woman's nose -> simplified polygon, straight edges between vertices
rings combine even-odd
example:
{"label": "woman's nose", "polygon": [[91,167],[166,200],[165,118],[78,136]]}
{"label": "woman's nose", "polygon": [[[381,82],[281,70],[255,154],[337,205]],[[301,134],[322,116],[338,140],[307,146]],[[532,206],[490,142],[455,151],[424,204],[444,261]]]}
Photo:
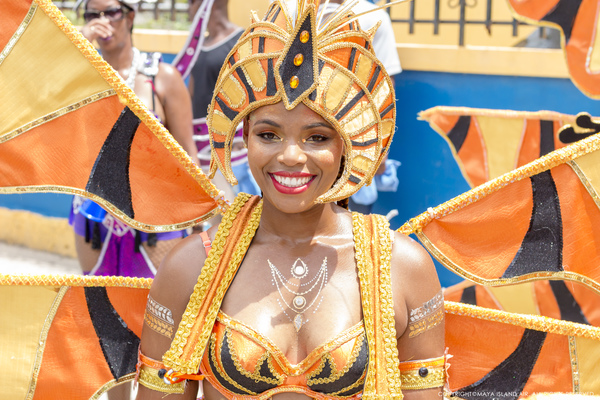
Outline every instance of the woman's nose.
{"label": "woman's nose", "polygon": [[280,160],[279,161],[286,165],[291,166],[305,163],[307,159],[306,155],[299,143],[293,142],[284,142],[285,147],[280,155]]}

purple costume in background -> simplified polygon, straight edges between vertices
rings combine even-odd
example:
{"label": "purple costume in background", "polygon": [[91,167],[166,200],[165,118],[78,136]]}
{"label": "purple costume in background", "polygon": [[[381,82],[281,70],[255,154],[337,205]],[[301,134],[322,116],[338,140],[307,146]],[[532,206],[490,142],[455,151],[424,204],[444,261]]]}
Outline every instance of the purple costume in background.
{"label": "purple costume in background", "polygon": [[155,245],[157,241],[181,238],[185,236],[185,231],[180,231],[151,234],[135,230],[116,219],[90,200],[86,200],[78,196],[74,196],[68,223],[73,226],[75,233],[85,238],[86,242],[90,242],[93,249],[100,249],[100,255],[96,264],[88,274],[99,276],[119,276],[152,278],[156,273],[156,267],[150,259],[142,244],[146,243],[150,246]]}
{"label": "purple costume in background", "polygon": [[[90,200],[86,200],[78,196],[74,196],[69,217],[69,222],[76,234],[85,238],[86,242],[90,242],[93,249],[100,249],[100,256],[97,263],[88,274],[100,276],[132,276],[144,278],[153,278],[156,273],[156,268],[141,243],[146,243],[150,246],[155,245],[158,240],[168,240],[185,237],[185,231],[157,233],[147,233],[136,230],[126,225],[103,210],[95,203]],[[85,206],[98,208],[103,211],[85,215],[80,211],[85,210]]]}
{"label": "purple costume in background", "polygon": [[[96,264],[88,274],[98,276],[117,276],[153,278],[156,273],[156,268],[144,248],[143,243],[150,247],[155,246],[158,241],[182,238],[187,235],[185,231],[180,231],[151,234],[135,230],[116,219],[91,200],[87,200],[74,195],[69,218],[69,223],[73,228],[76,234],[84,237],[86,242],[91,244],[92,249],[100,250],[100,255]],[[156,75],[161,57],[161,53],[141,53],[134,48],[134,59],[132,66],[137,73],[141,73],[151,78],[153,83]],[[152,84],[154,109],[154,85]]]}

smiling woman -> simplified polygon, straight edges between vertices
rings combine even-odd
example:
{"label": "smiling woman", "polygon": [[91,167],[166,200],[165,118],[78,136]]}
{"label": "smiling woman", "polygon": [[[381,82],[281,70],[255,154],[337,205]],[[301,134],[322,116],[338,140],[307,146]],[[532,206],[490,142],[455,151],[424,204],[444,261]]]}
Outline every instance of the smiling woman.
{"label": "smiling woman", "polygon": [[249,156],[253,158],[249,164],[253,175],[263,192],[263,201],[267,201],[280,210],[285,210],[287,205],[291,206],[288,212],[297,212],[306,207],[311,207],[317,198],[333,186],[340,168],[344,145],[341,137],[328,121],[302,103],[290,110],[286,110],[282,102],[271,105],[264,106],[256,110],[245,120],[244,139],[247,144]]}
{"label": "smiling woman", "polygon": [[[165,258],[152,285],[140,347],[139,399],[161,399],[167,392],[189,400],[195,398],[200,380],[205,398],[297,400],[306,399],[439,399],[444,381],[444,327],[439,284],[432,261],[424,250],[409,238],[391,231],[385,218],[348,212],[346,199],[371,180],[390,147],[395,121],[395,104],[391,80],[371,50],[372,32],[363,32],[346,6],[323,20],[314,2],[299,0],[294,15],[281,1],[274,1],[262,22],[256,18],[231,51],[218,79],[208,116],[212,150],[211,173],[219,169],[233,185],[236,181],[231,170],[231,148],[237,125],[243,121],[250,169],[262,191],[262,198],[240,194],[219,225],[203,234],[186,238]],[[172,318],[168,322],[164,317],[166,310]]]}

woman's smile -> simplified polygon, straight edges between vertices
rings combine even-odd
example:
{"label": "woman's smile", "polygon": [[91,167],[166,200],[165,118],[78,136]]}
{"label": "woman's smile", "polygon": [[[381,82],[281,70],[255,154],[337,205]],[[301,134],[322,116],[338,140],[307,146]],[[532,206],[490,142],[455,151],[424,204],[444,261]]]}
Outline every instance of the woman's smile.
{"label": "woman's smile", "polygon": [[309,186],[317,175],[298,172],[276,172],[270,174],[275,189],[284,194],[295,194],[300,193],[308,189]]}

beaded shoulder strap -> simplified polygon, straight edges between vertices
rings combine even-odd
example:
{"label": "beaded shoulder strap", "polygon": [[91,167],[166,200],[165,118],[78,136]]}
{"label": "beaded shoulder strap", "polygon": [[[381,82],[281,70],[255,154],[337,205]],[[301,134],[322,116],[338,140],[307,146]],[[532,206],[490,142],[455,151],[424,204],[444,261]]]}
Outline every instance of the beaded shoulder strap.
{"label": "beaded shoulder strap", "polygon": [[217,232],[212,248],[209,253],[171,345],[170,349],[163,355],[163,361],[166,366],[181,374],[194,374],[198,372],[203,354],[224,296],[236,273],[258,227],[262,208],[262,203],[259,197],[241,193],[225,214]]}
{"label": "beaded shoulder strap", "polygon": [[387,399],[402,399],[401,383],[398,365],[398,357],[391,284],[391,258],[392,240],[388,222],[383,216],[375,215],[366,216],[358,213],[352,213],[355,250],[360,286],[363,316],[369,351],[369,364],[362,398],[366,400],[386,398]]}

